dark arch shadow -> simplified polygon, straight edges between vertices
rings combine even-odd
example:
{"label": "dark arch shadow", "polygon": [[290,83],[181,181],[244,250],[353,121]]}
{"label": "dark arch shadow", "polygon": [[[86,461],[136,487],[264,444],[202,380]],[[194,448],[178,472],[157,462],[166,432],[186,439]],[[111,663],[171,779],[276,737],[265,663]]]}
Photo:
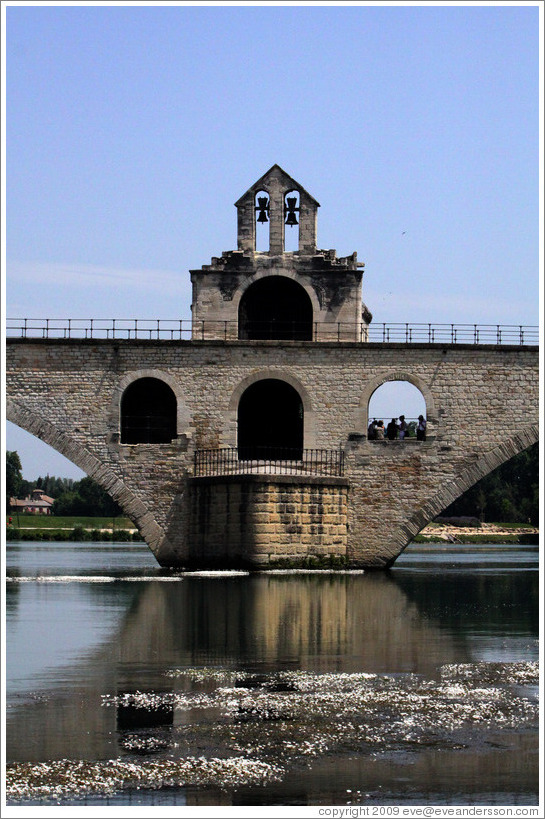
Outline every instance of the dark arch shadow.
{"label": "dark arch shadow", "polygon": [[289,278],[282,276],[268,276],[253,283],[244,293],[239,303],[238,321],[239,339],[288,340],[312,340],[313,322],[312,302],[302,285]]}
{"label": "dark arch shadow", "polygon": [[125,390],[121,399],[121,444],[156,443],[168,443],[176,437],[177,404],[175,394],[168,384],[158,378],[144,377],[132,382]]}
{"label": "dark arch shadow", "polygon": [[298,459],[302,457],[304,434],[304,419],[303,404],[299,393],[288,383],[278,379],[262,379],[251,384],[241,396],[238,407],[238,447],[239,459],[277,459],[281,458]]}

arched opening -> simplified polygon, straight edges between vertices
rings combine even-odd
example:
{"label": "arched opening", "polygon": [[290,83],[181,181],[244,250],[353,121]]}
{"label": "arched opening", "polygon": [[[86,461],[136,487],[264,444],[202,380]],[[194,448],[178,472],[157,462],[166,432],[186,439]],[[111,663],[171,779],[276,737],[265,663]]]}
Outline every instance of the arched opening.
{"label": "arched opening", "polygon": [[145,377],[137,380],[130,384],[124,392],[121,401],[121,443],[126,444],[151,443],[167,443],[176,437],[176,423],[177,407],[176,398],[171,388],[164,382],[157,378]]}
{"label": "arched opening", "polygon": [[[425,440],[426,432],[417,434],[420,415],[426,422],[426,403],[423,395],[419,389],[408,381],[394,380],[384,383],[374,391],[370,399],[368,409],[368,425],[367,434],[369,440],[380,438],[398,439],[402,437]],[[406,429],[402,428],[404,423]]]}
{"label": "arched opening", "polygon": [[278,379],[263,379],[249,386],[241,396],[238,408],[238,456],[240,460],[290,459],[299,461],[302,457],[304,433],[304,419],[303,404],[298,392],[289,384]]}
{"label": "arched opening", "polygon": [[300,221],[299,217],[300,211],[300,196],[298,190],[287,191],[284,197],[284,252],[295,252],[299,250],[299,241]]}
{"label": "arched opening", "polygon": [[240,302],[238,319],[239,339],[312,340],[312,326],[313,312],[310,298],[302,286],[291,279],[281,276],[270,276],[254,282],[245,292]]}
{"label": "arched opening", "polygon": [[261,190],[255,194],[255,250],[258,252],[268,252],[270,245],[270,198],[268,192]]}

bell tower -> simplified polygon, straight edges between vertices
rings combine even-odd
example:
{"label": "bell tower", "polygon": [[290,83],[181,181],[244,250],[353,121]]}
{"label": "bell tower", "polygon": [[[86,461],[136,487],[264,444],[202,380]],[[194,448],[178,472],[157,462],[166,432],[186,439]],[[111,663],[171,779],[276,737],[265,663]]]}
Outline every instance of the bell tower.
{"label": "bell tower", "polygon": [[295,180],[278,165],[274,165],[237,200],[237,250],[223,252],[221,257],[213,257],[210,264],[190,272],[192,283],[192,335],[193,339],[317,341],[367,341],[367,328],[372,318],[361,297],[363,263],[358,263],[356,252],[346,257],[337,257],[335,250],[318,250],[316,236],[318,202]]}
{"label": "bell tower", "polygon": [[298,252],[313,255],[316,251],[316,235],[318,202],[300,185],[276,164],[252,186],[235,204],[238,215],[238,249],[245,251],[256,251],[256,229],[259,224],[269,223],[269,243],[268,252],[271,256],[284,254],[286,245],[286,229],[299,228]]}

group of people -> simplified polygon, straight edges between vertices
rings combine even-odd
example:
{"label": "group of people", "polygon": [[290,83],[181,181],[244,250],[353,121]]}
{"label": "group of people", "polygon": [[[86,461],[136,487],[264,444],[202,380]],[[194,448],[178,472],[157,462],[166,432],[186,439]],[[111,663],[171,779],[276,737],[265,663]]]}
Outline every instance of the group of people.
{"label": "group of people", "polygon": [[[383,421],[374,419],[369,423],[368,430],[368,440],[382,440],[386,438],[390,440],[403,439],[407,436],[409,426],[404,415],[400,415],[398,419],[393,417],[385,429]],[[416,434],[417,440],[426,440],[426,429],[427,423],[423,415],[419,415],[416,427]]]}

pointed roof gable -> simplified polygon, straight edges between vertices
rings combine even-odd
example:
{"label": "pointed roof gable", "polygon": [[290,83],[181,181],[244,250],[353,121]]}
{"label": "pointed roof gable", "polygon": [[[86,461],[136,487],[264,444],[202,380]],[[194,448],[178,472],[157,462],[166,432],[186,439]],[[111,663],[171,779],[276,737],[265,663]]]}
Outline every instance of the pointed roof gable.
{"label": "pointed roof gable", "polygon": [[261,188],[266,182],[268,178],[274,171],[278,171],[288,184],[296,188],[307,197],[318,207],[320,206],[316,199],[309,194],[304,187],[283,170],[278,164],[275,164],[258,180],[235,202],[235,206],[239,206],[246,198],[248,196]]}

